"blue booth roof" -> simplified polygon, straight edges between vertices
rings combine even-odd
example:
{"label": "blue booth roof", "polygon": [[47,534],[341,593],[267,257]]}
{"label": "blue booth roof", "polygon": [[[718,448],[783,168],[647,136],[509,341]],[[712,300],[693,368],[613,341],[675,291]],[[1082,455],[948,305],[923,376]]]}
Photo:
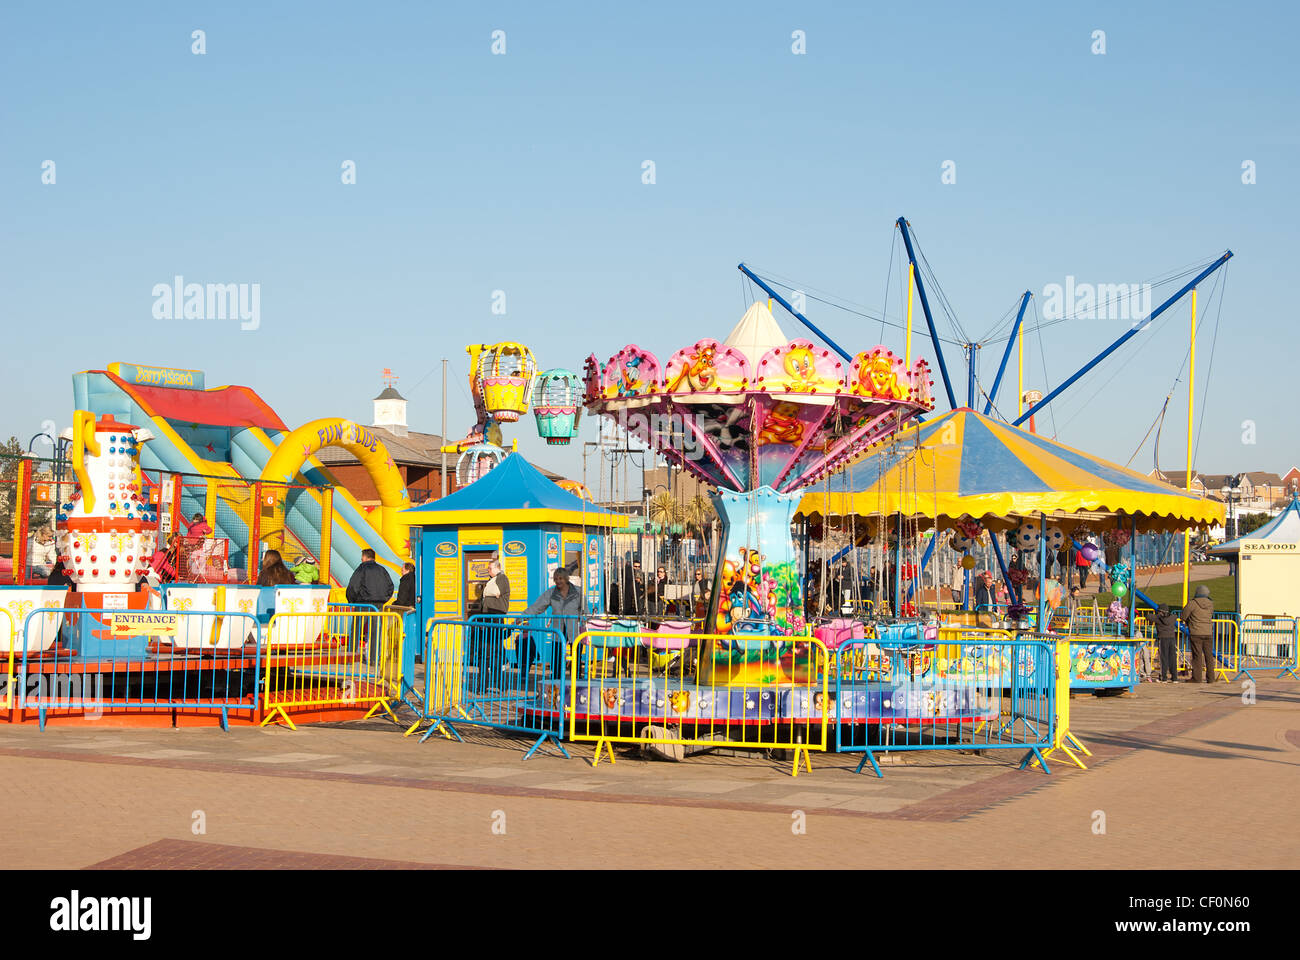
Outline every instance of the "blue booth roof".
{"label": "blue booth roof", "polygon": [[546,477],[518,453],[512,453],[483,477],[450,495],[420,506],[401,511],[399,515],[403,522],[415,526],[553,522],[586,526],[617,527],[627,526],[627,517],[607,510],[564,490]]}

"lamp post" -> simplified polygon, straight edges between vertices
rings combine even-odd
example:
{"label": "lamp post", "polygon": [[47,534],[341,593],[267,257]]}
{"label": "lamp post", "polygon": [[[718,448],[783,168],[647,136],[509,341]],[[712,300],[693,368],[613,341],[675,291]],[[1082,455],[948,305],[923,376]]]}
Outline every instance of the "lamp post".
{"label": "lamp post", "polygon": [[1227,478],[1220,491],[1228,507],[1227,529],[1225,539],[1230,541],[1237,538],[1237,524],[1236,505],[1240,498],[1240,488],[1242,475],[1238,474]]}

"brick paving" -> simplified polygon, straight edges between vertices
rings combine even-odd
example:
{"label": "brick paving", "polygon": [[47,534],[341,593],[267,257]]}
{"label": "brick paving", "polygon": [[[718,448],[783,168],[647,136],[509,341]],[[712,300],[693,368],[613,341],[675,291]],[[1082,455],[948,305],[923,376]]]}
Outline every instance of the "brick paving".
{"label": "brick paving", "polygon": [[91,865],[86,869],[97,870],[149,869],[181,870],[248,869],[376,870],[450,869],[446,866],[408,861],[381,860],[361,857],[337,856],[180,840],[162,840]]}
{"label": "brick paving", "polygon": [[[852,774],[859,757],[813,754],[814,773],[791,778],[788,763],[760,756],[699,755],[673,765],[620,754],[617,764],[590,767],[588,744],[570,745],[574,759],[538,755],[524,763],[520,740],[468,730],[466,743],[406,738],[385,721],[263,730],[48,728],[0,726],[0,798],[10,823],[24,826],[0,835],[0,861],[14,867],[310,866],[301,857],[322,857],[321,866],[393,868],[420,866],[1013,866],[1029,862],[1053,866],[1294,866],[1299,859],[1292,800],[1300,759],[1300,683],[1260,682],[1256,705],[1242,706],[1238,687],[1143,684],[1135,696],[1073,698],[1073,730],[1095,753],[1086,772],[1055,761],[1052,775],[1014,769],[1019,756],[1002,750],[983,756],[942,752],[889,758],[883,779]],[[1105,835],[1091,830],[1098,809],[1108,818]],[[806,833],[792,832],[796,810],[807,820]],[[204,833],[194,833],[195,811],[202,811]]]}

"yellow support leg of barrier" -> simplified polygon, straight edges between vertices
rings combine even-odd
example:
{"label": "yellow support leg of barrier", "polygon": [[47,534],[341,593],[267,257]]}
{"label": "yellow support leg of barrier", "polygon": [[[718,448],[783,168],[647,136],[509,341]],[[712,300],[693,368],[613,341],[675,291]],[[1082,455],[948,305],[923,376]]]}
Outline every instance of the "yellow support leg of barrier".
{"label": "yellow support leg of barrier", "polygon": [[277,715],[281,717],[291,730],[297,731],[297,728],[283,707],[277,705],[265,716],[261,722],[260,726],[264,727],[276,719]]}
{"label": "yellow support leg of barrier", "polygon": [[387,701],[380,700],[373,704],[368,712],[364,715],[363,720],[368,719],[375,714],[378,710],[382,709],[388,713],[395,723],[399,722],[395,714],[389,705]]}
{"label": "yellow support leg of barrier", "polygon": [[810,756],[810,752],[807,747],[795,747],[792,777],[798,777],[800,769],[800,759],[802,755],[807,772],[811,773],[812,769]]}
{"label": "yellow support leg of barrier", "polygon": [[600,761],[602,751],[608,749],[610,764],[616,763],[611,741],[602,738],[597,741],[594,759],[591,761],[594,768]]}

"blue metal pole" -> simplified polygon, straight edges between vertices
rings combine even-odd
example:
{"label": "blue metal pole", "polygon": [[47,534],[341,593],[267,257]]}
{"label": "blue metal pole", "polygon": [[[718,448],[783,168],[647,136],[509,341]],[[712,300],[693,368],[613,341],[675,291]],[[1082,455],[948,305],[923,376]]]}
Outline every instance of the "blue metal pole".
{"label": "blue metal pole", "polygon": [[954,392],[935,325],[918,264],[917,265],[910,234],[905,218],[900,216],[896,222],[901,231],[909,261],[914,267],[914,277],[922,308],[924,313],[948,400],[952,410],[957,408]]}
{"label": "blue metal pole", "polygon": [[968,349],[968,400],[967,407],[973,410],[975,401],[976,365],[976,356],[977,344],[972,342],[967,345]]}
{"label": "blue metal pole", "polygon": [[1011,590],[1011,585],[1009,577],[1009,572],[997,541],[997,536],[994,532],[990,530],[990,540],[1001,572],[1010,594]]}
{"label": "blue metal pole", "polygon": [[851,363],[853,358],[827,335],[802,314],[794,309],[785,299],[754,273],[742,262],[738,265],[738,269],[748,277],[793,316],[802,323],[841,357],[845,361]]}
{"label": "blue metal pole", "polygon": [[1142,322],[1128,331],[1048,394],[1038,403],[1026,410],[1012,425],[1017,426],[1026,421],[1108,356],[1134,336],[1150,325],[1155,319],[1203,280],[1225,263],[1234,255],[1230,249],[1222,256],[1158,307]]}
{"label": "blue metal pole", "polygon": [[1023,294],[1022,299],[1012,331],[1002,358],[988,399],[982,413],[987,416],[996,400],[1000,385],[1012,352],[1016,344],[1025,312],[1032,293],[1028,290]]}
{"label": "blue metal pole", "polygon": [[[936,535],[932,536],[922,557],[917,579],[919,581],[921,574],[923,574],[932,556],[937,538],[937,530]],[[916,586],[915,580],[909,587],[908,595],[908,599],[911,600],[914,594]]]}

